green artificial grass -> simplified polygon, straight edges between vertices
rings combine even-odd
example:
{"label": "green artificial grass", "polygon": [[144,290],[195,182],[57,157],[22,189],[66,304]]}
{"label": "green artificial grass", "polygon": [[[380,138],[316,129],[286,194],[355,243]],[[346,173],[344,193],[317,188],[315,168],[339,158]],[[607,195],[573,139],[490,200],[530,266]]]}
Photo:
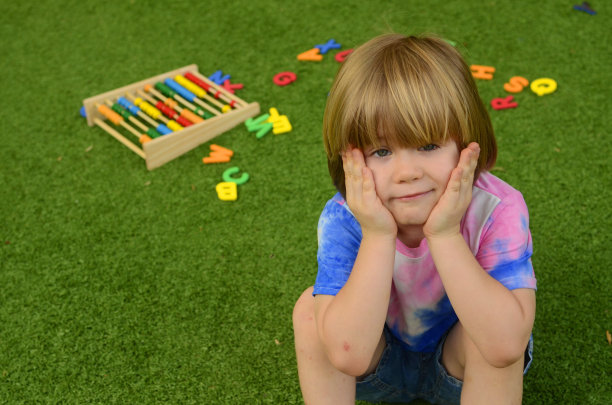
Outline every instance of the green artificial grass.
{"label": "green artificial grass", "polygon": [[[292,404],[301,402],[295,362],[291,316],[294,301],[316,276],[316,230],[319,213],[334,191],[329,179],[321,139],[321,123],[327,92],[338,67],[333,50],[320,62],[299,62],[295,56],[333,38],[346,50],[388,30],[405,33],[433,32],[455,42],[469,63],[496,67],[494,79],[477,83],[490,112],[500,148],[495,174],[522,191],[530,209],[538,292],[534,363],[525,380],[524,404],[612,404],[612,348],[606,339],[606,330],[612,330],[610,252],[610,167],[612,6],[607,2],[590,2],[596,16],[572,9],[573,1],[484,1],[285,2],[277,1],[57,1],[23,2],[0,0],[1,142],[0,161],[0,403],[53,403]],[[273,106],[291,119],[293,132],[258,139],[241,124],[213,141],[236,151],[231,163],[204,166],[200,160],[209,153],[209,142],[153,171],[147,171],[142,160],[97,127],[90,128],[78,113],[83,99],[193,63],[207,76],[220,69],[245,87],[236,94],[248,102],[259,102],[264,113]],[[493,111],[489,100],[507,95],[502,86],[513,76],[556,79],[558,91],[540,98],[528,89],[515,95],[517,109]],[[221,202],[214,191],[225,169],[237,165],[252,178],[240,188],[237,202]],[[282,70],[295,72],[298,80],[286,87],[276,86],[271,79]]]}

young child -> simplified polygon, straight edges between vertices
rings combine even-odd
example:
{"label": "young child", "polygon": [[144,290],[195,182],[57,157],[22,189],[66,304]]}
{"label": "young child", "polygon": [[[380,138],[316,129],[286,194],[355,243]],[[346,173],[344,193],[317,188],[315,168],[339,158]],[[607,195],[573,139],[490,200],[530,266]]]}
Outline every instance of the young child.
{"label": "young child", "polygon": [[467,64],[450,44],[433,37],[408,37],[390,33],[371,40],[354,51],[341,66],[331,90],[324,115],[323,132],[330,174],[339,193],[329,200],[320,217],[318,232],[318,273],[314,287],[306,290],[296,303],[293,316],[299,379],[305,404],[348,404],[358,400],[407,403],[419,397],[435,404],[521,404],[523,375],[531,361],[536,282],[531,261],[532,246],[526,205],[520,193],[487,171],[496,161],[497,149],[491,124]]}

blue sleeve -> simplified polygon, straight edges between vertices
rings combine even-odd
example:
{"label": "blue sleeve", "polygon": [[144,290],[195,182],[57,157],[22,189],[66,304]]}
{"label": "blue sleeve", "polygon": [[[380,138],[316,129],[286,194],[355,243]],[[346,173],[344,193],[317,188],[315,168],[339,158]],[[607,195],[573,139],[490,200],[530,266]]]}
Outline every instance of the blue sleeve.
{"label": "blue sleeve", "polygon": [[326,205],[320,217],[318,225],[318,250],[317,255],[318,271],[313,294],[336,295],[346,282],[352,270],[360,245],[362,237],[361,228],[358,222],[352,214],[340,194],[336,194]]}

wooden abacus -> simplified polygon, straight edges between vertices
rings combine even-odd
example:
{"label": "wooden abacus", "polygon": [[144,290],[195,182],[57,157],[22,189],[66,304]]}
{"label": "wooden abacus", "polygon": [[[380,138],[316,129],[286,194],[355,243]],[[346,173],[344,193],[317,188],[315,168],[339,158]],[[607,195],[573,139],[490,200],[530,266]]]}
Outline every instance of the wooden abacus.
{"label": "wooden abacus", "polygon": [[[145,160],[147,169],[152,170],[208,141],[259,113],[261,108],[257,102],[247,103],[225,89],[199,74],[197,64],[187,66],[85,99],[83,103],[88,125],[92,126],[97,125]],[[130,141],[118,129],[128,132],[139,139],[140,146]],[[161,111],[143,99],[156,103],[169,118],[164,118]],[[113,128],[106,123],[104,119],[108,119],[116,125],[117,129]],[[127,99],[140,102],[138,108]],[[178,117],[177,121],[188,124],[182,126],[171,118]],[[174,87],[164,87],[165,82]],[[164,94],[157,89],[164,89]],[[120,99],[122,104],[118,105]]]}

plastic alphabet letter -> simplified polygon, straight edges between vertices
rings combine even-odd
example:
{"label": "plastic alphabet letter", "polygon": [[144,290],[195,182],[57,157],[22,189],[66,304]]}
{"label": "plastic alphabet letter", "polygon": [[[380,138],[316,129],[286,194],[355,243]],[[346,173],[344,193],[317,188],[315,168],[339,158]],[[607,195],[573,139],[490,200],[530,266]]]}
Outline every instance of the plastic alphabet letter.
{"label": "plastic alphabet letter", "polygon": [[229,162],[234,153],[232,150],[225,148],[215,144],[210,145],[211,152],[208,157],[205,157],[202,159],[204,164],[217,163],[222,163]]}
{"label": "plastic alphabet letter", "polygon": [[317,47],[302,53],[297,56],[297,59],[301,61],[320,61],[324,58],[323,57],[319,52],[321,51]]}
{"label": "plastic alphabet letter", "polygon": [[245,172],[238,178],[236,178],[232,177],[232,175],[239,172],[241,170],[237,167],[231,167],[224,171],[224,172],[222,176],[224,182],[232,182],[236,184],[237,185],[241,185],[245,183],[249,180],[249,174]]}
{"label": "plastic alphabet letter", "polygon": [[210,147],[211,150],[215,152],[227,155],[231,157],[234,153],[233,151],[227,148],[225,148],[216,144],[211,144]]}
{"label": "plastic alphabet letter", "polygon": [[285,86],[295,81],[296,81],[297,77],[295,73],[291,72],[281,72],[277,74],[276,74],[273,79],[274,83],[279,86]]}
{"label": "plastic alphabet letter", "polygon": [[245,121],[245,124],[249,130],[251,132],[260,128],[262,123],[266,122],[269,118],[271,114],[264,114],[256,118],[250,118]]}
{"label": "plastic alphabet letter", "polygon": [[533,81],[530,86],[531,90],[539,96],[541,96],[552,93],[557,90],[557,83],[555,80],[548,78],[540,78]]}
{"label": "plastic alphabet letter", "polygon": [[597,14],[596,11],[591,8],[589,3],[587,2],[583,2],[582,5],[574,5],[573,7],[574,9],[579,11],[583,11],[591,15],[595,15]]}
{"label": "plastic alphabet letter", "polygon": [[273,133],[277,135],[280,134],[292,131],[292,127],[287,116],[285,115],[281,115],[278,120],[274,122],[273,127]]}
{"label": "plastic alphabet letter", "polygon": [[235,93],[235,90],[239,90],[243,88],[244,87],[243,84],[240,83],[232,84],[229,79],[228,79],[223,82],[223,86],[222,87],[228,91],[233,94]]}
{"label": "plastic alphabet letter", "polygon": [[510,93],[518,93],[522,91],[529,83],[529,82],[526,78],[519,76],[515,76],[511,78],[510,78],[509,82],[505,84],[504,85],[504,90]]}
{"label": "plastic alphabet letter", "polygon": [[208,78],[212,81],[218,85],[222,85],[225,81],[230,79],[231,77],[229,74],[223,75],[223,71],[219,70],[215,72]]}
{"label": "plastic alphabet letter", "polygon": [[221,182],[216,185],[216,191],[220,200],[225,201],[233,201],[237,200],[237,184],[233,182]]}
{"label": "plastic alphabet letter", "polygon": [[472,76],[475,78],[480,79],[489,80],[493,79],[493,73],[495,72],[495,68],[490,66],[476,65],[471,65],[470,68],[472,72]]}
{"label": "plastic alphabet letter", "polygon": [[491,100],[491,104],[494,109],[497,110],[507,109],[512,108],[516,108],[518,105],[518,103],[512,101],[514,96],[511,95],[504,98],[495,98]]}
{"label": "plastic alphabet letter", "polygon": [[353,52],[353,49],[349,49],[349,50],[342,51],[336,54],[335,56],[335,60],[340,63],[344,62],[344,61],[348,56],[349,54]]}
{"label": "plastic alphabet letter", "polygon": [[285,115],[280,115],[277,109],[273,107],[269,109],[270,116],[266,122],[269,122],[273,124],[273,134],[280,134],[292,131],[292,127],[287,116]]}
{"label": "plastic alphabet letter", "polygon": [[336,43],[334,39],[330,39],[326,44],[319,44],[314,47],[319,49],[321,54],[325,54],[331,49],[340,49],[341,45],[337,43]]}
{"label": "plastic alphabet letter", "polygon": [[245,121],[245,124],[249,132],[253,132],[257,131],[256,138],[259,139],[266,135],[273,128],[273,124],[266,121],[270,118],[270,114],[264,114],[254,119],[250,118]]}
{"label": "plastic alphabet letter", "polygon": [[269,109],[269,115],[270,115],[266,122],[269,122],[274,123],[279,120],[280,116],[280,115],[277,109],[273,107]]}
{"label": "plastic alphabet letter", "polygon": [[202,160],[204,164],[219,163],[223,163],[230,162],[231,160],[231,156],[216,152],[211,152],[209,156],[208,157],[204,157]]}

